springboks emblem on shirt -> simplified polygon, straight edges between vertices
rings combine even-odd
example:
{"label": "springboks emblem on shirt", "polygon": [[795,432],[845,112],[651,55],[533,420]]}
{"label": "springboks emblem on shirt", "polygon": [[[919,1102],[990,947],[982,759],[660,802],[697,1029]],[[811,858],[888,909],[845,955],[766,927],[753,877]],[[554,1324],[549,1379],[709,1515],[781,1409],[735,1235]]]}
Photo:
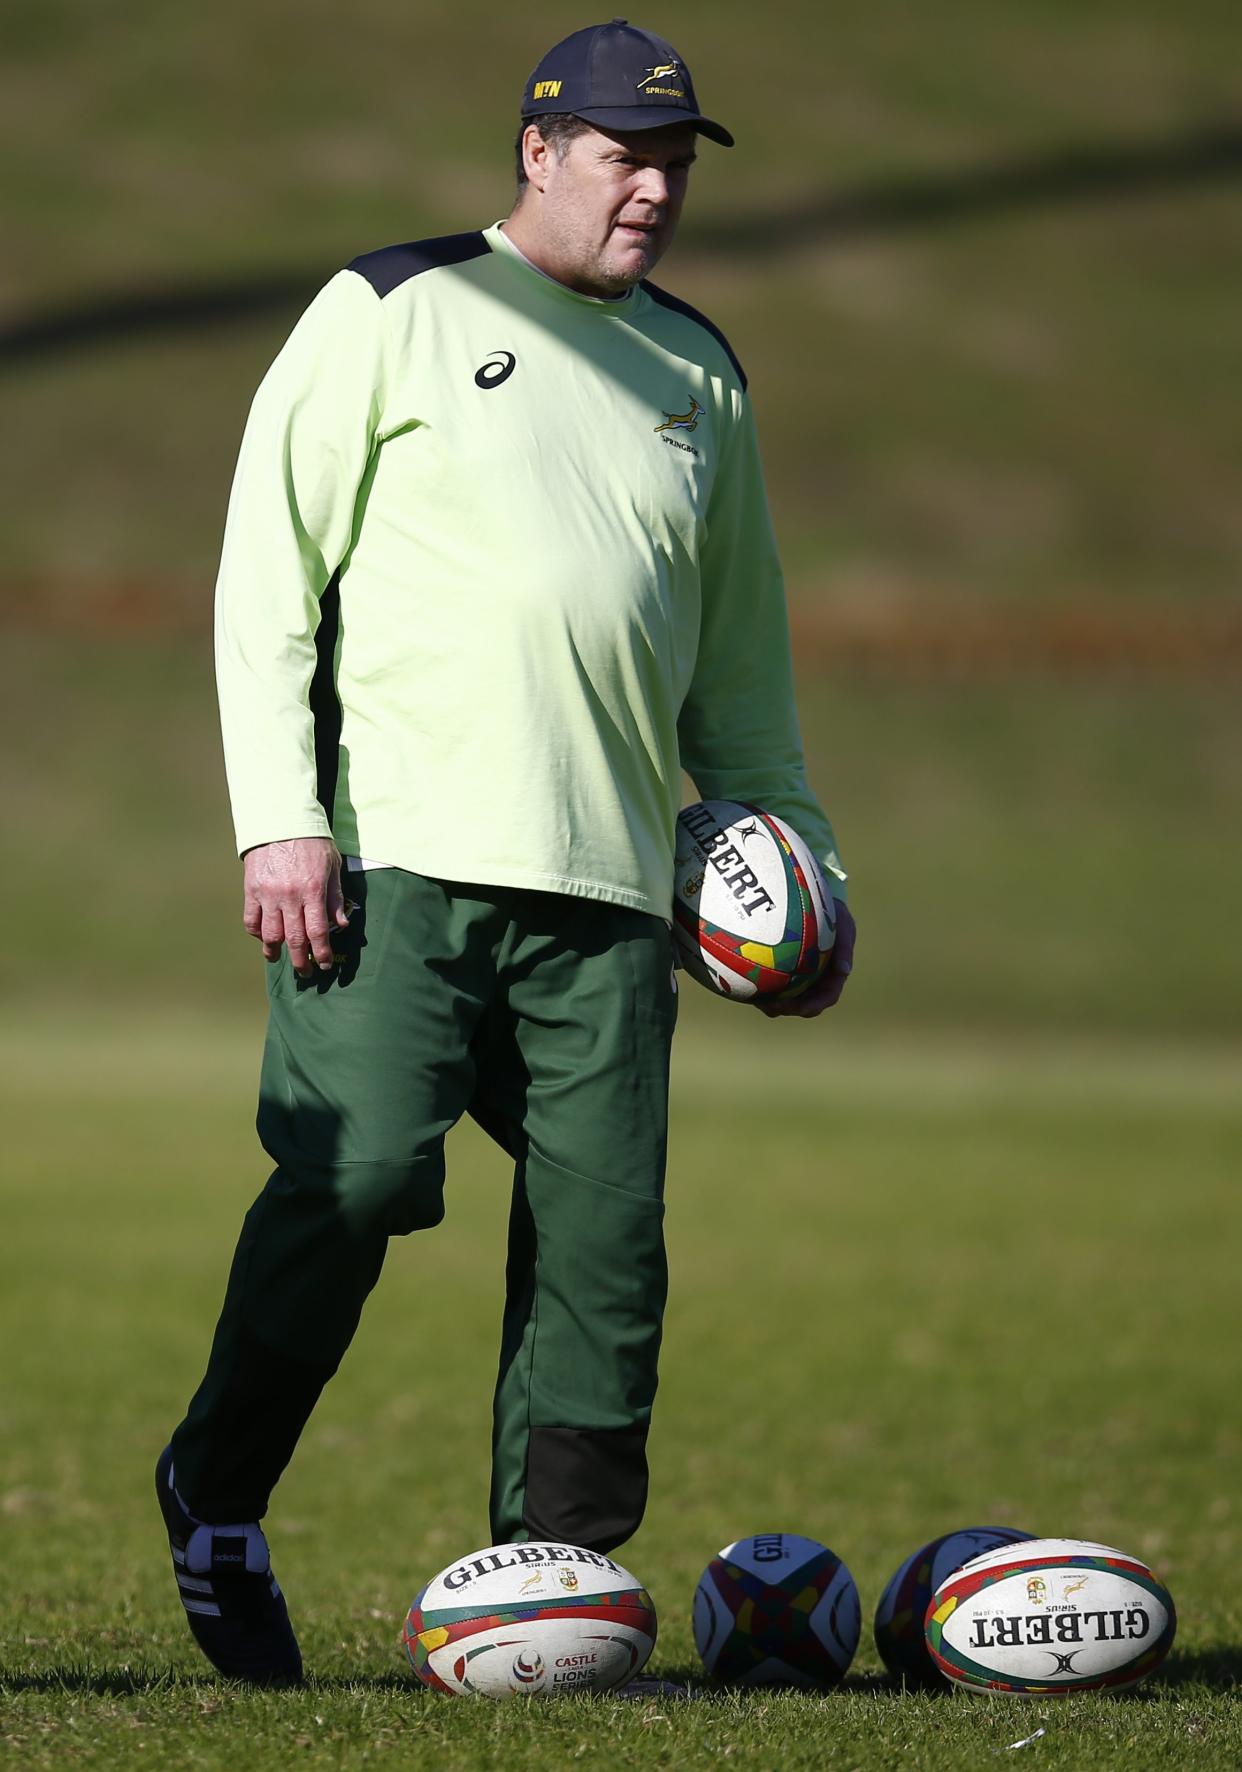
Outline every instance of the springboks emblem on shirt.
{"label": "springboks emblem on shirt", "polygon": [[665,411],[665,422],[654,427],[656,433],[678,430],[694,431],[699,418],[705,410],[693,397],[690,408],[685,414],[675,414]]}

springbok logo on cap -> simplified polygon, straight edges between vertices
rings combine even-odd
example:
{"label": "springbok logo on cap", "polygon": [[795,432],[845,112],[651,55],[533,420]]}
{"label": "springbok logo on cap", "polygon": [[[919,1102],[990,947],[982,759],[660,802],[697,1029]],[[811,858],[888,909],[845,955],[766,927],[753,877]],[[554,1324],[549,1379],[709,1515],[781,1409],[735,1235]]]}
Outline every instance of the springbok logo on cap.
{"label": "springbok logo on cap", "polygon": [[645,77],[636,84],[638,90],[657,93],[662,96],[681,98],[685,96],[683,85],[657,85],[662,80],[680,81],[681,77],[679,64],[672,62],[646,68]]}
{"label": "springbok logo on cap", "polygon": [[672,45],[664,39],[630,24],[622,17],[580,28],[548,50],[531,74],[524,90],[521,113],[524,120],[532,123],[554,111],[574,115],[603,131],[634,132],[688,124],[699,134],[728,148],[734,144],[730,132],[700,111],[690,70]]}

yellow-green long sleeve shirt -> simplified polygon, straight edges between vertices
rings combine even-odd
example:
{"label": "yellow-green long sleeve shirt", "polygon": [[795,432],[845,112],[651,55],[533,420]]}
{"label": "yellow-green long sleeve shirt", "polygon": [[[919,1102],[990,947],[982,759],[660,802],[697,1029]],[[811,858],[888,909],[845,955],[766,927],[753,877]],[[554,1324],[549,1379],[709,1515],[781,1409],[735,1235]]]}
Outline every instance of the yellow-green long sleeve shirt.
{"label": "yellow-green long sleeve shirt", "polygon": [[806,783],[794,708],[784,596],[744,377],[726,342],[703,316],[646,283],[615,302],[585,298],[535,271],[496,228],[369,253],[332,279],[306,311],[258,390],[245,431],[229,508],[217,593],[217,672],[226,761],[239,851],[277,839],[331,834],[342,851],[449,880],[553,890],[669,915],[680,763],[703,796],[752,800],[788,819],[842,880],[831,827]]}

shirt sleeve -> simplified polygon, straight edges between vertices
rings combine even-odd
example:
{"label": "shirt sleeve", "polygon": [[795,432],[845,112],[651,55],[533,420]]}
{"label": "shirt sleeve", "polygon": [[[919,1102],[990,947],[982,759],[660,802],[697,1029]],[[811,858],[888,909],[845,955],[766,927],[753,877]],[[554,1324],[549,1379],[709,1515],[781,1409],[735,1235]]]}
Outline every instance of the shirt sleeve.
{"label": "shirt sleeve", "polygon": [[749,399],[740,391],[733,395],[734,420],[713,488],[700,555],[702,611],[698,660],[678,724],[682,764],[703,798],[731,799],[756,804],[785,819],[803,838],[825,867],[835,896],[845,899],[845,874],[830,821],[808,785],[795,707],[786,601]]}
{"label": "shirt sleeve", "polygon": [[224,751],[238,852],[274,840],[331,835],[329,818],[317,799],[314,724],[309,701],[323,593],[350,547],[356,500],[374,445],[384,401],[384,334],[381,301],[363,277],[343,270],[326,285],[303,315],[258,389],[247,421],[231,493],[216,594],[216,671]]}

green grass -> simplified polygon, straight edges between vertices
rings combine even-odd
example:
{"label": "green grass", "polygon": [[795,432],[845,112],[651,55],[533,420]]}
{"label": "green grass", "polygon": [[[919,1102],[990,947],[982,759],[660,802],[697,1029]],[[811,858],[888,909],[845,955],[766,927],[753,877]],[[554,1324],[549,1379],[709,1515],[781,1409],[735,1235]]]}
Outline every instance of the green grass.
{"label": "green grass", "polygon": [[[1242,848],[1229,840],[1242,796],[1242,740],[1232,687],[1132,680],[926,685],[835,675],[804,677],[799,698],[813,779],[838,826],[862,935],[850,1010],[855,1027],[1142,1033],[1155,1040],[1242,1033],[1242,951],[1236,939]],[[219,753],[207,641],[131,636],[93,637],[11,636],[7,809],[11,827],[35,867],[20,883],[23,940],[9,954],[4,987],[10,1003],[130,1002],[190,1013],[252,1002],[257,983],[254,947],[240,931],[240,892]]]}
{"label": "green grass", "polygon": [[[661,26],[692,60],[701,98],[737,132],[736,153],[704,153],[682,235],[660,278],[717,319],[750,369],[778,522],[797,596],[868,604],[946,594],[1015,602],[1236,600],[1242,544],[1236,513],[1233,393],[1242,359],[1237,289],[1242,248],[1229,184],[1149,189],[842,241],[809,228],[776,250],[754,237],[712,249],[708,229],[812,208],[826,193],[895,178],[953,181],[981,166],[1054,156],[1068,144],[1160,143],[1242,115],[1236,13],[1220,0],[1075,7],[1058,0],[832,9],[797,0],[756,19],[741,1],[670,0]],[[541,48],[582,20],[563,0],[512,13],[475,1],[415,8],[374,0],[346,13],[315,0],[291,23],[281,7],[224,0],[207,15],[135,0],[97,16],[70,0],[50,0],[13,21],[0,120],[0,185],[11,221],[0,308],[37,315],[105,296],[305,267],[309,288],[368,246],[491,222],[509,206],[511,124],[522,81]],[[48,585],[140,576],[173,594],[210,578],[243,416],[256,383],[298,311],[45,359],[5,379],[9,432],[19,438],[0,550],[8,579]]]}
{"label": "green grass", "polygon": [[[1241,746],[1233,684],[1121,676],[938,682],[806,673],[800,698],[813,777],[839,826],[862,936],[844,1008],[813,1027],[773,1025],[687,989],[678,1044],[669,1227],[674,1276],[647,1524],[623,1555],[652,1587],[662,1619],[657,1668],[695,1675],[688,1600],[706,1557],[740,1533],[787,1526],[831,1542],[859,1578],[866,1620],[896,1563],[940,1530],[991,1521],[1108,1539],[1153,1560],[1177,1597],[1181,1634],[1164,1675],[1129,1698],[1030,1704],[902,1696],[883,1684],[868,1627],[846,1686],[829,1696],[707,1693],[690,1706],[459,1704],[414,1689],[396,1647],[401,1616],[421,1579],[482,1539],[507,1174],[471,1128],[453,1136],[450,1218],[439,1232],[396,1248],[358,1339],[280,1491],[272,1531],[313,1677],[302,1694],[246,1695],[216,1684],[185,1636],[150,1495],[150,1463],[200,1370],[238,1219],[264,1173],[249,1123],[261,1009],[257,955],[243,934],[210,687],[206,608],[236,444],[253,388],[295,313],[49,358],[5,372],[6,429],[18,441],[0,533],[6,630],[5,812],[14,855],[0,1038],[7,1188],[0,1256],[0,1570],[0,1762],[17,1768],[483,1766],[981,1767],[1042,1725],[1022,1759],[1079,1772],[1241,1764],[1235,1191],[1241,1151]],[[1241,244],[1229,188],[1165,190],[840,241],[809,232],[778,250],[712,245],[709,231],[884,178],[936,178],[1081,142],[1162,141],[1242,113],[1236,8],[1222,0],[1030,0],[844,9],[672,0],[656,24],[688,53],[704,103],[739,134],[733,157],[704,155],[683,237],[660,277],[724,326],[750,370],[793,599],[830,632],[834,612],[900,627],[904,611],[1102,609],[1122,626],[1236,606],[1242,551],[1235,486]],[[488,222],[506,208],[513,96],[539,49],[583,20],[561,0],[516,13],[485,5],[218,5],[209,13],[132,0],[103,12],[55,0],[19,9],[6,35],[0,164],[9,228],[0,311],[28,316],[119,293],[305,267],[312,281],[369,245]]]}
{"label": "green grass", "polygon": [[[451,221],[464,205],[501,203],[509,193],[509,155],[524,78],[546,46],[583,22],[570,0],[543,0],[518,14],[479,0],[433,0],[415,13],[391,0],[369,0],[348,16],[323,0],[307,0],[295,31],[275,4],[222,0],[210,18],[143,0],[121,0],[106,18],[70,0],[18,6],[6,43],[3,190],[14,231],[5,295],[63,299],[70,290],[218,271],[223,263],[274,264],[339,250],[362,229]],[[700,97],[739,137],[726,177],[704,180],[703,206],[715,214],[767,204],[774,193],[819,192],[827,180],[918,167],[951,168],[972,157],[1026,152],[1069,137],[1161,133],[1237,110],[1236,18],[1227,0],[1188,0],[1175,13],[1155,0],[1098,0],[1088,13],[1064,0],[1022,0],[1002,10],[978,0],[945,0],[933,20],[916,0],[896,0],[881,14],[844,8],[830,14],[802,0],[769,11],[758,34],[746,0],[667,0],[660,27],[689,58]]]}
{"label": "green grass", "polygon": [[[1041,1765],[1232,1768],[1242,1755],[1235,1687],[1242,1662],[1242,1609],[1236,1592],[1239,1354],[1231,1333],[1238,1250],[1228,1234],[1242,1135],[1234,1046],[940,1037],[934,1043],[852,1031],[847,1020],[787,1028],[693,997],[678,1042],[669,1226],[673,1279],[648,1520],[623,1557],[651,1587],[662,1619],[657,1670],[694,1670],[688,1601],[701,1566],[719,1545],[751,1530],[798,1529],[833,1544],[859,1580],[866,1625],[846,1687],[826,1696],[708,1693],[693,1705],[479,1704],[425,1696],[409,1683],[396,1643],[403,1611],[422,1578],[486,1537],[486,1452],[508,1173],[472,1128],[452,1136],[449,1218],[430,1238],[397,1243],[344,1371],[328,1391],[278,1495],[271,1531],[313,1678],[298,1695],[241,1695],[214,1682],[184,1633],[149,1490],[149,1464],[199,1372],[239,1214],[264,1173],[249,1126],[256,1020],[29,1015],[0,1029],[8,1173],[0,1327],[10,1358],[0,1417],[0,1500],[7,1598],[0,1627],[0,1753],[16,1766],[444,1766],[655,1765],[876,1768],[943,1762],[973,1766],[1042,1725]],[[1112,1541],[1152,1561],[1174,1592],[1182,1624],[1168,1672],[1131,1697],[1036,1703],[904,1696],[883,1684],[868,1624],[885,1579],[909,1549],[945,1528],[992,1521]]]}

